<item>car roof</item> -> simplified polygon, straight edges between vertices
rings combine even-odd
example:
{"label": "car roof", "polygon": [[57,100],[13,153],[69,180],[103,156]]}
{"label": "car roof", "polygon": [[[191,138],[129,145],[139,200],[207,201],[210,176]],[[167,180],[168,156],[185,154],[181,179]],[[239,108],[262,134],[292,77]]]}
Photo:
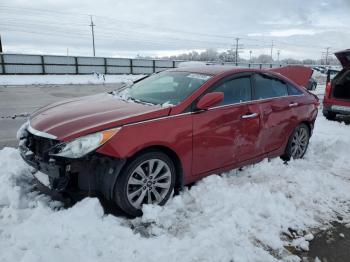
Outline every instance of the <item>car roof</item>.
{"label": "car roof", "polygon": [[[167,70],[173,72],[187,72],[191,73],[204,74],[214,76],[225,76],[233,74],[250,72],[253,73],[263,73],[268,74],[282,80],[289,82],[293,82],[298,85],[306,86],[309,81],[311,74],[308,78],[303,74],[298,73],[298,69],[293,73],[296,69],[304,66],[291,66],[276,68],[260,69],[254,68],[250,68],[238,67],[226,65],[202,65],[204,66],[187,67],[183,67]],[[308,79],[304,81],[304,78]],[[292,67],[294,69],[291,71]],[[312,69],[310,73],[312,74]]]}
{"label": "car roof", "polygon": [[257,71],[261,71],[263,70],[255,69],[243,68],[225,65],[226,66],[220,65],[202,65],[204,66],[185,67],[181,67],[168,70],[168,71],[183,72],[187,72],[203,74],[212,75],[214,76],[229,72],[233,73],[246,72],[248,71],[253,72]]}

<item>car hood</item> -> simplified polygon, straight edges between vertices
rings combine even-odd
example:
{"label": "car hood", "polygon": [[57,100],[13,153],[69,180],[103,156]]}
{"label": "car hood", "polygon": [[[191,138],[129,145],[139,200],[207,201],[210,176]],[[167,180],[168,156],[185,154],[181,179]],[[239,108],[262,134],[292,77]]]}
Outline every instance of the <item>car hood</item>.
{"label": "car hood", "polygon": [[343,68],[349,69],[350,67],[350,49],[347,49],[347,50],[336,52],[335,55],[340,62],[342,64]]}
{"label": "car hood", "polygon": [[34,129],[57,137],[57,139],[65,141],[91,133],[123,125],[151,119],[169,115],[171,108],[163,108],[157,105],[149,105],[122,100],[110,94],[105,93],[97,95],[83,97],[79,98],[64,100],[60,102],[48,105],[38,110],[31,115],[30,120],[30,126]]}

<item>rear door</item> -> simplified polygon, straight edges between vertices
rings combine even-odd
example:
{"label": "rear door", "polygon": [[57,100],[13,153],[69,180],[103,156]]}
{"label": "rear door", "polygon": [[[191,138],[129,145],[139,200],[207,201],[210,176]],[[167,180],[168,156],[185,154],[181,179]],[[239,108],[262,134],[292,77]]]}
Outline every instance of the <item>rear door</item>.
{"label": "rear door", "polygon": [[259,114],[250,110],[247,103],[251,101],[252,92],[251,87],[251,74],[241,74],[223,80],[211,88],[208,92],[224,92],[224,99],[221,104],[206,111],[198,112],[193,115],[193,175],[203,175],[217,169],[234,166],[241,161],[242,156],[260,154],[255,148],[256,140],[260,130],[260,125]]}
{"label": "rear door", "polygon": [[261,132],[261,139],[263,146],[265,154],[266,153],[279,149],[284,143],[289,134],[296,124],[297,118],[293,109],[299,107],[299,99],[295,96],[289,96],[288,91],[288,84],[281,80],[270,75],[264,74],[255,74],[254,77],[253,99],[256,100],[260,111],[260,117],[262,125]]}

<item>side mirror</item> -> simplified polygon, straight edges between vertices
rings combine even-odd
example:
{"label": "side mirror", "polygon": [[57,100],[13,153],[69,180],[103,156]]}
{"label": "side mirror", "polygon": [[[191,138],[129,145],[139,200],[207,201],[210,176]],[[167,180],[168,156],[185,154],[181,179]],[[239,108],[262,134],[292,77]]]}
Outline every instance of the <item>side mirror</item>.
{"label": "side mirror", "polygon": [[223,92],[213,92],[205,95],[199,100],[196,106],[198,110],[206,110],[218,104],[223,101],[224,96]]}

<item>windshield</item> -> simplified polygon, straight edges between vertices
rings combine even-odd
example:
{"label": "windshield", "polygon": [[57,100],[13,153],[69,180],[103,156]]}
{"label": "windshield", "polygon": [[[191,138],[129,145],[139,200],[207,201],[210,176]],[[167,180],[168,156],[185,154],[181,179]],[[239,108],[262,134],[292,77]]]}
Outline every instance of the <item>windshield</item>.
{"label": "windshield", "polygon": [[211,76],[203,74],[194,73],[186,72],[172,72],[166,71],[151,76],[141,81],[136,83],[127,90],[127,96],[134,100],[148,103],[164,105],[164,104],[171,105],[175,105],[181,102],[190,95],[208,80]]}

